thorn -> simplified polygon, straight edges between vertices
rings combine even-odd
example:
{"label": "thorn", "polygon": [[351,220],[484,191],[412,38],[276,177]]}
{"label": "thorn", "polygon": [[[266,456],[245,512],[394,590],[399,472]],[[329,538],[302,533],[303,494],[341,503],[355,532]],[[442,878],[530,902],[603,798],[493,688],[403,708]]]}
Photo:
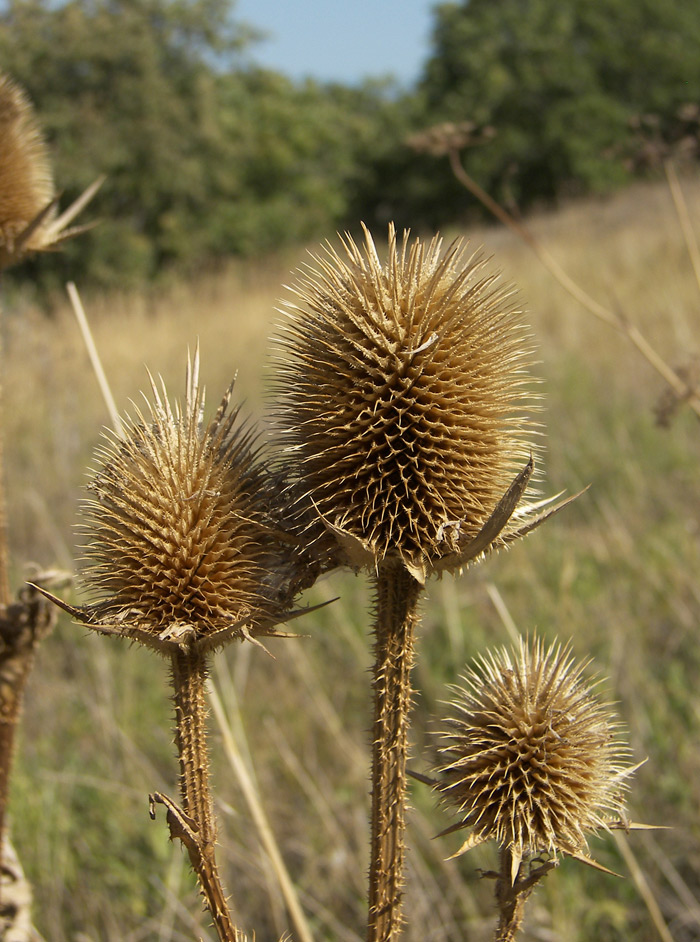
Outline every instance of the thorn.
{"label": "thorn", "polygon": [[241,625],[240,631],[244,639],[250,642],[261,649],[270,657],[274,660],[277,660],[272,653],[256,638],[250,633],[250,631],[246,625]]}

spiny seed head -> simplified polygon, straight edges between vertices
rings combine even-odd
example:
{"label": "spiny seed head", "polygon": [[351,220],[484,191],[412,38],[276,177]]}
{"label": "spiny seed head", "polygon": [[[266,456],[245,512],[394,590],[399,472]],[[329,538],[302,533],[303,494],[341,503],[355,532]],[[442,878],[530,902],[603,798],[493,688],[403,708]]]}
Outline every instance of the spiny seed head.
{"label": "spiny seed head", "polygon": [[[18,242],[22,235],[49,205],[55,194],[48,151],[38,126],[31,103],[23,90],[7,76],[0,74],[0,269],[14,261]],[[40,226],[23,244],[21,251],[26,252],[42,247],[44,243]]]}
{"label": "spiny seed head", "polygon": [[563,853],[587,859],[587,834],[617,824],[624,815],[624,797],[632,769],[628,765],[630,750],[620,739],[620,726],[608,704],[600,703],[582,676],[587,664],[574,662],[569,646],[554,644],[545,650],[539,640],[521,642],[516,650],[504,648],[479,659],[463,678],[464,686],[455,688],[456,697],[450,705],[453,712],[439,736],[443,744],[436,776],[444,801],[457,808],[465,826],[473,832],[462,850],[466,850],[492,837],[512,854],[514,880],[521,861],[540,853]]}
{"label": "spiny seed head", "polygon": [[100,451],[101,465],[89,487],[93,495],[84,505],[85,564],[81,578],[96,602],[87,611],[87,621],[95,626],[122,626],[122,633],[166,652],[173,645],[215,647],[228,638],[270,633],[269,625],[280,619],[275,571],[271,568],[272,544],[266,521],[266,482],[252,446],[251,435],[239,426],[236,411],[229,411],[230,389],[211,423],[203,424],[203,393],[198,386],[196,360],[194,370],[188,370],[186,406],[171,409],[164,387],[161,395],[154,383],[148,418],[137,410],[137,421],[127,420],[125,438],[112,438]]}
{"label": "spiny seed head", "polygon": [[503,287],[478,254],[465,258],[465,246],[459,239],[444,252],[438,236],[427,244],[406,234],[399,244],[393,226],[389,228],[388,255],[383,263],[367,229],[363,248],[346,235],[339,253],[329,246],[299,276],[293,290],[298,300],[283,302],[288,319],[278,340],[282,351],[278,384],[281,432],[300,487],[340,546],[342,562],[373,567],[388,558],[400,559],[421,582],[444,558],[454,555],[479,532],[532,451],[524,410],[533,403],[526,374],[533,348],[513,301],[511,288]]}

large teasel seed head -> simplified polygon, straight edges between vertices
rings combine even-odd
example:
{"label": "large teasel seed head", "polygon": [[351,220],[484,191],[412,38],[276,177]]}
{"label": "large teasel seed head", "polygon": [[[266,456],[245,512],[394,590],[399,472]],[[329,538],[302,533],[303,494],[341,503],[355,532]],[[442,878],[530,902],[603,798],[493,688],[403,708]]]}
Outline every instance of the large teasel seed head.
{"label": "large teasel seed head", "polygon": [[[34,114],[31,103],[23,90],[7,76],[0,74],[0,268],[4,267],[14,255],[21,236],[51,203],[54,196],[54,185],[48,151]],[[39,227],[24,244],[23,251],[30,251],[41,244],[42,236]]]}
{"label": "large teasel seed head", "polygon": [[633,768],[629,766],[630,749],[621,739],[620,725],[609,704],[599,702],[583,675],[588,662],[575,663],[569,646],[553,644],[545,650],[540,640],[521,641],[517,649],[504,648],[480,658],[463,678],[450,705],[452,712],[437,736],[442,745],[435,778],[445,804],[457,809],[462,821],[445,832],[466,828],[471,832],[460,853],[492,838],[511,855],[513,883],[521,862],[539,854],[568,854],[589,863],[587,835],[624,823],[624,800]]}
{"label": "large teasel seed head", "polygon": [[[426,243],[405,233],[401,241],[391,226],[386,257],[383,261],[368,230],[362,247],[346,234],[339,252],[330,246],[299,274],[293,289],[297,299],[284,302],[278,389],[281,432],[298,489],[337,542],[341,562],[373,568],[385,560],[399,559],[421,583],[432,570],[465,564],[463,549],[474,541],[531,455],[530,423],[525,414],[533,402],[527,370],[532,358],[532,342],[514,303],[512,288],[503,285],[478,253],[467,257],[464,243],[458,239],[444,253],[438,236]],[[505,519],[478,552],[496,544]]]}
{"label": "large teasel seed head", "polygon": [[186,402],[171,409],[166,392],[152,383],[152,399],[145,414],[137,409],[135,420],[127,420],[124,437],[111,436],[98,454],[101,463],[89,487],[92,496],[83,505],[84,562],[81,580],[94,602],[76,614],[97,630],[126,635],[167,653],[176,645],[186,650],[196,645],[210,649],[229,639],[269,634],[281,617],[281,592],[275,567],[276,550],[267,521],[268,490],[264,470],[257,458],[253,437],[239,422],[237,410],[229,410],[230,388],[211,422],[203,422],[204,397],[198,382],[197,359],[188,372]]}

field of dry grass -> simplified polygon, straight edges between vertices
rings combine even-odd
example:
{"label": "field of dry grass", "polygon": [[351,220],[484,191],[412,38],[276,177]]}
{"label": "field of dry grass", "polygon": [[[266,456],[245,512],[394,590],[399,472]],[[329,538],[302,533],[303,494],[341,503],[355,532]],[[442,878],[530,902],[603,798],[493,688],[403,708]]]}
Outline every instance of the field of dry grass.
{"label": "field of dry grass", "polygon": [[[664,384],[624,338],[579,309],[514,237],[500,228],[468,233],[476,246],[483,243],[507,279],[517,284],[540,348],[545,408],[544,491],[589,489],[572,507],[510,550],[460,577],[430,584],[418,646],[412,765],[426,768],[429,720],[473,654],[532,630],[571,641],[577,657],[591,656],[626,726],[636,761],[648,760],[635,776],[629,803],[632,819],[674,828],[594,841],[593,855],[624,878],[604,876],[569,859],[536,890],[522,938],[544,942],[692,941],[700,938],[700,702],[697,680],[700,670],[700,488],[697,419],[682,409],[669,429],[655,425],[654,408]],[[165,824],[148,820],[147,793],[176,787],[165,672],[146,651],[91,636],[64,620],[41,650],[28,694],[11,805],[13,837],[35,888],[37,923],[48,942],[125,942],[212,939],[181,847],[169,844]],[[251,773],[314,940],[363,939],[367,845],[369,691],[368,598],[364,577],[335,573],[308,593],[311,603],[340,595],[336,603],[296,624],[306,639],[271,643],[274,660],[248,644],[218,656],[214,675],[223,711],[211,717],[222,866],[233,903],[260,942],[271,942],[293,927],[280,883],[235,773],[232,739]],[[58,303],[50,319],[19,297],[5,300],[5,417],[12,559],[73,569],[75,508],[107,414],[68,304]],[[143,364],[163,375],[171,390],[182,390],[186,350],[200,340],[203,376],[213,405],[237,370],[237,391],[253,417],[265,418],[268,344],[277,300],[299,255],[228,270],[191,284],[173,284],[148,297],[84,297],[96,339],[120,411],[148,384]],[[582,203],[534,219],[531,226],[564,268],[592,294],[632,320],[671,364],[684,364],[700,346],[700,297],[667,188],[660,185],[636,187],[608,201]],[[447,862],[460,838],[430,839],[450,822],[425,786],[414,784],[409,825],[409,875],[405,898],[410,940],[486,941],[493,922],[492,885],[478,873],[495,866],[495,850],[488,846]],[[683,184],[693,219],[700,220],[700,180]],[[659,906],[666,929],[649,912]],[[15,585],[30,571],[16,566]]]}

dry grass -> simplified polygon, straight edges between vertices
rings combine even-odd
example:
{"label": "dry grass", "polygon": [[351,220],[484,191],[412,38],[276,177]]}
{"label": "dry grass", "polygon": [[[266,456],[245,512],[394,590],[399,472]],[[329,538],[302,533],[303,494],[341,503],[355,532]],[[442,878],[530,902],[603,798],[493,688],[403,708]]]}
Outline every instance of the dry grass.
{"label": "dry grass", "polygon": [[[520,287],[540,348],[547,400],[545,416],[547,491],[592,486],[575,505],[537,534],[460,580],[435,583],[425,612],[413,726],[414,766],[428,767],[426,721],[471,655],[509,639],[508,616],[520,630],[571,638],[576,656],[593,654],[627,727],[635,759],[650,758],[633,782],[629,808],[634,819],[674,826],[674,831],[631,835],[628,842],[676,942],[688,942],[700,936],[700,702],[697,692],[700,620],[697,420],[683,413],[668,431],[655,427],[652,412],[661,383],[625,340],[584,314],[536,264],[527,249],[499,228],[470,234]],[[16,844],[37,891],[37,920],[48,942],[211,939],[181,849],[168,843],[164,827],[148,822],[146,795],[155,789],[173,790],[166,682],[145,652],[92,638],[65,622],[42,649],[29,693],[11,810]],[[339,594],[342,601],[298,624],[308,640],[272,642],[275,661],[245,646],[217,658],[215,677],[231,727],[241,744],[240,715],[250,751],[243,749],[316,939],[353,940],[363,937],[367,828],[367,676],[370,654],[365,628],[363,581],[337,574],[314,588],[313,602]],[[6,306],[8,487],[13,558],[71,565],[76,502],[106,414],[66,301],[50,319],[9,302]],[[184,349],[199,337],[204,375],[213,407],[235,370],[252,413],[264,413],[262,370],[275,304],[295,258],[243,270],[237,267],[193,285],[175,285],[158,298],[84,298],[119,408],[144,385],[143,362],[180,389]],[[561,264],[594,295],[623,309],[671,363],[682,363],[700,345],[697,290],[666,187],[638,187],[608,202],[579,204],[534,220],[533,228]],[[487,939],[493,927],[492,886],[474,871],[496,865],[488,847],[448,863],[442,858],[459,845],[429,838],[450,823],[426,788],[415,785],[409,819],[408,941]],[[660,937],[632,878],[617,881],[568,861],[535,892],[526,919],[523,940],[557,942],[650,942]],[[235,906],[261,942],[277,939],[290,924],[283,897],[225,754],[215,745],[214,781],[221,827],[221,866]],[[615,871],[629,872],[613,841],[591,844],[594,857]],[[700,180],[683,184],[694,220],[700,212]]]}

